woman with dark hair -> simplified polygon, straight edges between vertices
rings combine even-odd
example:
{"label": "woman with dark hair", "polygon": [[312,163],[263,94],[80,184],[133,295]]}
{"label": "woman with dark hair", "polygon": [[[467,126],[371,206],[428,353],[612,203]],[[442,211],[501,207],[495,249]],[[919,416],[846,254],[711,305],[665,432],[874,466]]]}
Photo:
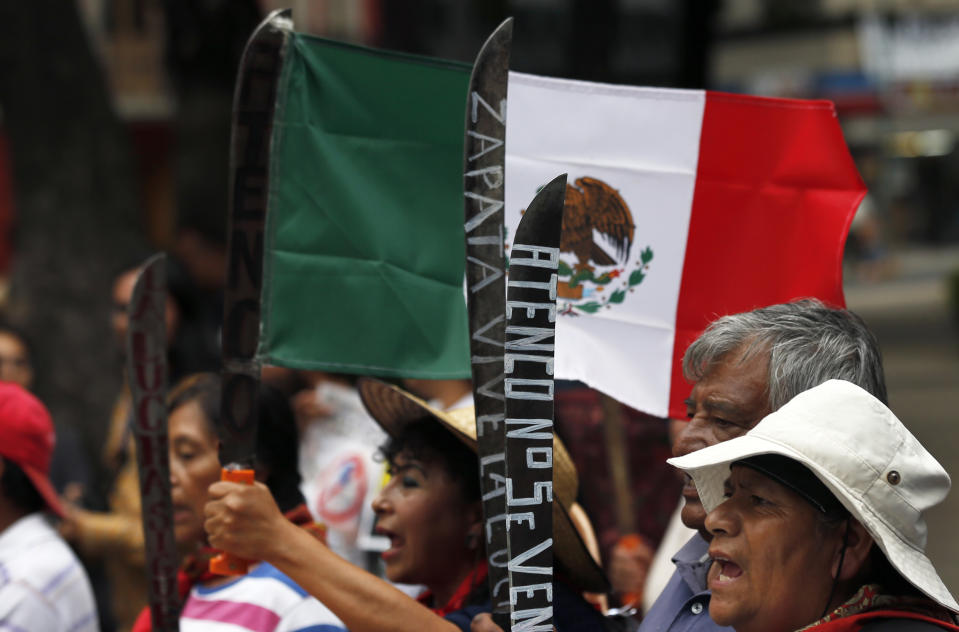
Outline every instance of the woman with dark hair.
{"label": "woman with dark hair", "polygon": [[33,346],[24,332],[20,329],[7,322],[0,320],[0,381],[7,381],[16,383],[28,390],[32,389],[34,379],[33,356]]}
{"label": "woman with dark hair", "polygon": [[[216,576],[208,572],[209,560],[216,552],[208,545],[203,527],[207,490],[220,477],[221,465],[218,458],[219,442],[216,429],[220,415],[220,377],[207,373],[186,377],[168,395],[170,463],[175,541],[184,559],[181,566],[180,587],[186,600],[181,614],[180,629],[186,632],[205,629],[213,622],[229,623],[241,629],[281,632],[303,630],[330,632],[345,632],[342,624],[321,604],[274,567],[264,562],[253,565],[248,574],[239,578]],[[276,499],[286,521],[314,537],[321,537],[321,530],[312,521],[299,490],[300,477],[297,468],[297,436],[295,422],[286,398],[273,389],[262,385],[259,396],[256,477],[265,484]],[[149,630],[149,612],[143,611],[133,631]]]}
{"label": "woman with dark hair", "polygon": [[738,632],[831,632],[869,630],[956,630],[957,603],[925,554],[926,526],[921,513],[944,500],[950,485],[949,475],[882,402],[850,382],[831,380],[800,394],[744,435],[668,461],[692,476],[707,513],[705,526],[712,534],[708,583],[712,593],[708,612],[716,623],[732,627]]}
{"label": "woman with dark hair", "polygon": [[377,518],[377,533],[390,539],[389,548],[382,553],[386,576],[391,582],[424,585],[429,589],[418,600],[441,616],[457,613],[459,622],[468,624],[474,610],[478,612],[489,599],[486,578],[486,566],[481,538],[482,515],[475,455],[440,425],[427,418],[407,425],[384,446],[383,453],[389,464],[390,480],[372,502]]}
{"label": "woman with dark hair", "polygon": [[[474,614],[490,610],[476,447],[476,426],[473,408],[443,412],[398,388],[373,379],[363,379],[357,384],[365,406],[391,438],[383,450],[393,476],[372,503],[378,518],[376,531],[389,539],[389,547],[382,554],[386,576],[390,581],[425,585],[428,591],[416,601],[380,579],[337,557],[321,544],[302,536],[283,522],[265,487],[218,483],[209,490],[214,500],[206,506],[206,528],[212,544],[242,557],[256,557],[273,563],[326,605],[354,632],[446,630],[468,630]],[[554,621],[559,631],[602,627],[603,617],[580,597],[579,590],[605,591],[608,583],[570,521],[569,510],[575,500],[577,484],[575,469],[562,444],[555,440],[553,451],[554,479],[553,491],[554,553],[557,572],[564,580],[554,582]]]}

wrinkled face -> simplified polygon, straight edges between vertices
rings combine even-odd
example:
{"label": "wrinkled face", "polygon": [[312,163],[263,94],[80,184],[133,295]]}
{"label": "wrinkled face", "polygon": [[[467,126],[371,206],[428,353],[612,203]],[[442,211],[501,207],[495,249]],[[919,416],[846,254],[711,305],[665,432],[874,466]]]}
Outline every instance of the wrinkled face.
{"label": "wrinkled face", "polygon": [[830,529],[820,524],[816,509],[796,493],[772,479],[747,467],[734,465],[726,486],[726,500],[707,515],[706,526],[713,535],[709,550],[713,562],[708,573],[708,586],[712,591],[709,616],[720,625],[734,627],[737,632],[791,632],[817,620],[822,614],[830,595],[833,579],[833,562],[841,545],[841,529]]}
{"label": "wrinkled face", "polygon": [[387,578],[393,582],[423,584],[439,596],[451,592],[475,564],[479,555],[477,538],[472,538],[473,547],[469,546],[468,534],[479,531],[477,527],[481,510],[478,502],[469,503],[463,500],[460,487],[440,462],[419,460],[402,451],[391,465],[392,477],[371,504],[378,517],[376,531],[390,539],[390,548],[382,554]]}
{"label": "wrinkled face", "polygon": [[[689,421],[679,433],[673,444],[673,456],[682,456],[698,450],[744,434],[770,412],[767,395],[768,377],[768,353],[761,351],[744,360],[742,351],[733,351],[715,365],[709,373],[696,383],[686,403]],[[682,520],[688,527],[699,530],[706,539],[710,537],[704,525],[706,515],[691,479],[687,475],[682,494],[685,502],[682,512]]]}
{"label": "wrinkled face", "polygon": [[27,389],[31,387],[33,380],[33,371],[27,349],[23,343],[17,336],[7,332],[0,332],[0,381],[7,381],[15,383]]}
{"label": "wrinkled face", "polygon": [[207,488],[219,479],[221,470],[218,455],[218,439],[210,429],[199,404],[194,400],[179,406],[169,416],[169,452],[175,538],[179,548],[187,549],[205,540],[204,525],[204,506],[207,501]]}

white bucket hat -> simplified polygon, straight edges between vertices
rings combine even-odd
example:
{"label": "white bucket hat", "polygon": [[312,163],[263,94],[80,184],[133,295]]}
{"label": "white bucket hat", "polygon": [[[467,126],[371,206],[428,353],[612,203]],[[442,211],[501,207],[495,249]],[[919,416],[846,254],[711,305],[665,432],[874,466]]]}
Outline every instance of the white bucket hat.
{"label": "white bucket hat", "polygon": [[852,515],[863,524],[892,565],[913,585],[936,602],[957,613],[959,606],[926,556],[927,528],[922,513],[945,499],[951,484],[947,472],[885,405],[860,387],[842,380],[830,380],[797,396],[777,411],[769,415],[745,435],[667,461],[692,476],[705,509],[711,511],[724,500],[724,485],[733,462],[760,454],[778,454],[802,463],[820,479]]}

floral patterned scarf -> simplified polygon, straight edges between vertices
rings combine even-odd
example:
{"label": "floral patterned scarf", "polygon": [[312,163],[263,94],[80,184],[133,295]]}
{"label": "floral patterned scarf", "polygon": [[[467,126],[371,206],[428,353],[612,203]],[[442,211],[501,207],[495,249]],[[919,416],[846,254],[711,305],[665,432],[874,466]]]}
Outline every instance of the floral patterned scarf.
{"label": "floral patterned scarf", "polygon": [[832,621],[875,610],[899,610],[914,613],[945,622],[950,623],[954,621],[950,612],[927,598],[904,596],[883,595],[881,586],[874,584],[868,584],[861,587],[852,597],[837,608],[822,618],[796,631],[802,632]]}

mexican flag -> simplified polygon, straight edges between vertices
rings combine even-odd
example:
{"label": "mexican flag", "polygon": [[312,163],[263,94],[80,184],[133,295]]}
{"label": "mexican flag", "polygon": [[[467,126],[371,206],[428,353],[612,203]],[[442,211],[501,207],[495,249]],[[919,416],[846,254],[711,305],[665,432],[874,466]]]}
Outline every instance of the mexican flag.
{"label": "mexican flag", "polygon": [[[700,91],[636,88],[511,73],[508,90],[506,201],[507,244],[524,209],[539,188],[560,173],[569,173],[557,301],[556,378],[578,379],[634,407],[656,415],[683,417],[690,387],[681,376],[683,350],[716,316],[809,296],[842,306],[841,256],[849,224],[865,190],[847,150],[830,102],[771,99]],[[410,377],[461,377],[469,375],[464,279],[462,141],[469,66],[351,46],[293,33],[283,71],[274,129],[264,277],[261,353],[265,361],[291,367]]]}

